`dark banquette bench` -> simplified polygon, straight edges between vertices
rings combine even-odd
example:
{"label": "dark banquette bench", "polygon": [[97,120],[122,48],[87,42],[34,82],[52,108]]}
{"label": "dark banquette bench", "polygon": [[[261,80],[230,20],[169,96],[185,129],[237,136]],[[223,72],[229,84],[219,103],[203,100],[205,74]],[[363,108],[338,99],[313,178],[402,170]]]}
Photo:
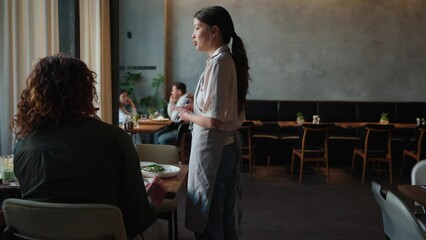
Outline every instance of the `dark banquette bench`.
{"label": "dark banquette bench", "polygon": [[[256,144],[256,161],[260,162],[267,158],[276,163],[283,164],[289,164],[291,159],[291,150],[294,145],[298,143],[297,128],[286,128],[280,129],[277,123],[279,121],[295,121],[297,112],[303,113],[306,121],[311,122],[313,115],[319,115],[322,123],[331,122],[378,122],[382,112],[388,113],[389,122],[410,123],[415,123],[417,118],[426,118],[426,102],[361,102],[339,101],[298,101],[248,100],[246,107],[246,120],[262,120],[263,126],[255,128],[254,135],[254,141]],[[359,129],[344,129],[333,126],[329,133],[330,139],[329,149],[330,155],[330,165],[349,166],[352,156],[353,147],[359,145]],[[402,150],[413,135],[413,129],[398,129],[394,131],[392,144],[393,152],[393,166],[398,167],[402,154]]]}

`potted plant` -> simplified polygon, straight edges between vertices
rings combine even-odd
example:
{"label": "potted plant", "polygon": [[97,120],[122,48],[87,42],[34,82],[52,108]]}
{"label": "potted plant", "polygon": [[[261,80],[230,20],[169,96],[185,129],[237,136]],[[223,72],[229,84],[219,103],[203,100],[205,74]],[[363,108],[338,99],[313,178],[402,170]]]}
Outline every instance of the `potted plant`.
{"label": "potted plant", "polygon": [[305,120],[304,116],[302,112],[297,112],[297,116],[296,121],[299,125],[302,125],[303,124]]}
{"label": "potted plant", "polygon": [[156,78],[153,78],[152,83],[152,88],[154,89],[154,93],[153,95],[149,95],[145,97],[141,98],[140,103],[143,109],[143,112],[148,112],[151,119],[152,118],[156,116],[154,115],[158,115],[159,110],[164,108],[166,101],[162,98],[158,96],[159,88],[164,84],[165,80],[163,75],[159,74]]}
{"label": "potted plant", "polygon": [[127,72],[124,76],[124,80],[120,81],[119,84],[119,89],[122,90],[126,91],[129,96],[136,105],[137,105],[137,101],[135,101],[134,89],[137,82],[141,80],[142,76],[142,72],[136,73]]}
{"label": "potted plant", "polygon": [[382,124],[387,124],[389,123],[388,114],[387,112],[382,112],[381,114],[379,123]]}

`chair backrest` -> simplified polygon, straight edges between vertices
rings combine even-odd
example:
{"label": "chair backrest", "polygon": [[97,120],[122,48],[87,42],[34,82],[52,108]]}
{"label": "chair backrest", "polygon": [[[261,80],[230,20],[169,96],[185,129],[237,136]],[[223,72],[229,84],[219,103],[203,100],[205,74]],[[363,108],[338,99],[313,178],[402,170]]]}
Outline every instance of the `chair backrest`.
{"label": "chair backrest", "polygon": [[254,123],[250,121],[246,121],[248,122],[243,122],[242,126],[239,129],[240,134],[241,132],[241,142],[243,147],[247,147],[250,148],[252,144],[251,145],[252,140]]}
{"label": "chair backrest", "polygon": [[176,142],[176,146],[178,147],[179,157],[180,161],[186,165],[189,161],[190,154],[191,150],[191,146],[192,136],[189,122],[183,122],[181,123],[180,123],[177,131]]}
{"label": "chair backrest", "polygon": [[364,149],[367,154],[372,151],[382,151],[390,155],[391,145],[391,141],[392,133],[395,127],[391,124],[366,124],[362,132],[361,139],[361,143]]}
{"label": "chair backrest", "polygon": [[141,161],[146,161],[155,162],[161,164],[178,164],[179,162],[179,158],[178,151],[177,147],[173,145],[151,144],[137,144],[136,146],[140,162]]}
{"label": "chair backrest", "polygon": [[326,150],[328,145],[328,132],[330,128],[330,125],[324,124],[304,124],[301,126],[301,130],[299,133],[299,144],[302,150],[319,150],[321,149]]}
{"label": "chair backrest", "polygon": [[426,236],[421,227],[417,219],[406,205],[394,194],[390,191],[383,188],[376,182],[372,180],[372,190],[374,197],[379,205],[381,209],[382,213],[382,217],[384,229],[384,233],[391,239],[408,239],[413,240],[422,239],[426,239]]}
{"label": "chair backrest", "polygon": [[413,167],[411,171],[411,184],[414,185],[422,185],[426,184],[426,159],[425,159],[416,163]]}
{"label": "chair backrest", "polygon": [[190,133],[189,126],[190,125],[189,122],[183,122],[181,123],[180,123],[177,131],[176,142],[179,143],[183,136],[186,134]]}
{"label": "chair backrest", "polygon": [[110,239],[123,240],[127,239],[122,215],[120,209],[112,205],[100,204],[75,204],[53,203],[39,202],[27,200],[10,198],[3,201],[3,209],[7,227],[5,231],[5,239],[65,239],[83,240],[96,239]]}

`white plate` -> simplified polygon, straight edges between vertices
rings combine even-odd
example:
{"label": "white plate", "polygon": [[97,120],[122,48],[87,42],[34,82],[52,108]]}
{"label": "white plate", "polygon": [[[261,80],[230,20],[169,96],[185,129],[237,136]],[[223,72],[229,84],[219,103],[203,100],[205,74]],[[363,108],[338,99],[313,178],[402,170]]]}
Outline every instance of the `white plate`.
{"label": "white plate", "polygon": [[[165,170],[164,172],[152,172],[141,170],[142,173],[144,177],[153,177],[157,176],[161,178],[168,178],[176,176],[179,173],[180,169],[179,167],[173,165],[161,164],[157,164],[161,166],[166,169]],[[149,165],[151,164],[144,164],[143,166]],[[141,162],[141,166],[142,168],[142,163]]]}
{"label": "white plate", "polygon": [[140,167],[142,168],[144,166],[155,164],[157,164],[155,162],[145,161],[140,161]]}
{"label": "white plate", "polygon": [[169,118],[164,118],[160,119],[156,118],[158,119],[154,118],[153,117],[152,121],[169,121]]}

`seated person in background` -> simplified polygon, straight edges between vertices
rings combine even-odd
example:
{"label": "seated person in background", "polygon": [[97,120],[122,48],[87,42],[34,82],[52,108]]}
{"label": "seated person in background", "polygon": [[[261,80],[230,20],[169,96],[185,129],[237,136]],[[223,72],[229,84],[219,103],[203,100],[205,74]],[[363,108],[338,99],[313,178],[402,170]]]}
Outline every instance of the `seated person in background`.
{"label": "seated person in background", "polygon": [[123,123],[127,121],[125,120],[131,119],[131,115],[133,114],[137,114],[137,110],[135,105],[128,95],[128,92],[125,90],[120,89],[119,102],[119,123]]}
{"label": "seated person in background", "polygon": [[86,64],[78,59],[59,54],[40,59],[27,79],[27,85],[21,94],[17,112],[12,121],[13,131],[18,139],[14,152],[14,168],[15,174],[20,184],[22,198],[36,201],[62,203],[97,203],[114,205],[121,209],[127,234],[130,239],[148,231],[152,235],[155,228],[160,227],[156,220],[155,209],[150,206],[141,171],[137,153],[129,135],[120,128],[103,122],[95,115],[97,110],[94,105],[97,98],[95,86],[95,73],[87,68]]}
{"label": "seated person in background", "polygon": [[[181,82],[174,82],[172,88],[171,94],[167,109],[170,120],[175,123],[179,123],[180,121],[177,109],[186,105],[190,103],[190,98],[188,97],[189,93],[186,93],[186,85]],[[158,144],[170,144],[175,139],[177,135],[177,131],[179,124],[173,124],[162,131],[158,135]]]}

